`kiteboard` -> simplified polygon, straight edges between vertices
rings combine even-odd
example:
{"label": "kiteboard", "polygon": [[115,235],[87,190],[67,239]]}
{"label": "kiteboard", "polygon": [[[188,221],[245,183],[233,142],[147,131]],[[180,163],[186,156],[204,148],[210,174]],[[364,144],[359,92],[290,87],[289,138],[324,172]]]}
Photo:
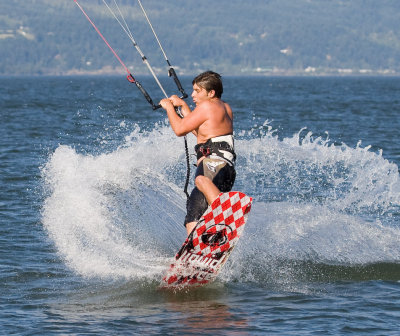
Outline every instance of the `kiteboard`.
{"label": "kiteboard", "polygon": [[233,192],[221,193],[208,208],[187,238],[181,248],[176,255],[166,274],[162,280],[161,288],[182,289],[191,286],[198,286],[206,284],[215,280],[220,270],[227,260],[243,232],[252,203],[252,198],[240,192],[235,191]]}

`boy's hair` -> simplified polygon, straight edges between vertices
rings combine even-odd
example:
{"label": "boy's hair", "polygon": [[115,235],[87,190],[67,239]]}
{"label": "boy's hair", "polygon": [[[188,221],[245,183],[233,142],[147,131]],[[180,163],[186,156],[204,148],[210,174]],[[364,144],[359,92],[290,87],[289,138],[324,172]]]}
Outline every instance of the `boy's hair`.
{"label": "boy's hair", "polygon": [[212,90],[214,90],[215,91],[215,95],[217,98],[221,98],[223,91],[223,86],[222,82],[221,77],[218,73],[211,71],[207,71],[200,74],[193,79],[192,84],[192,85],[196,84],[200,87],[203,88],[208,92]]}

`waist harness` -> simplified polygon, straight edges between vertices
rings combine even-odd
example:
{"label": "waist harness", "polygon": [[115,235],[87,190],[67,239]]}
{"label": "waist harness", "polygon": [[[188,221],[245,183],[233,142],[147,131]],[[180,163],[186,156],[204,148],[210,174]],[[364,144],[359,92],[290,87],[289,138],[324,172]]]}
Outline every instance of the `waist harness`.
{"label": "waist harness", "polygon": [[226,161],[231,165],[233,165],[236,159],[236,155],[233,146],[228,142],[223,140],[224,138],[229,137],[233,145],[233,136],[232,135],[228,135],[209,139],[204,143],[197,144],[194,148],[197,156],[198,161],[202,156],[207,157],[211,155],[214,155],[219,157]]}

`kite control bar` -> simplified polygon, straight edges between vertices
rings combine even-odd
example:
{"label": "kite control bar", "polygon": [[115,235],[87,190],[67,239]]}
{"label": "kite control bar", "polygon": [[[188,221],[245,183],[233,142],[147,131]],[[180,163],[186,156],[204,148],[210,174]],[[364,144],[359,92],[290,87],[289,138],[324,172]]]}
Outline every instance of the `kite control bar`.
{"label": "kite control bar", "polygon": [[178,89],[182,94],[181,99],[186,99],[188,96],[184,90],[178,78],[174,69],[175,68],[170,67],[168,73],[169,76],[172,77],[173,77],[175,83]]}
{"label": "kite control bar", "polygon": [[132,74],[129,74],[127,77],[128,81],[136,85],[136,86],[141,92],[145,98],[149,103],[152,107],[153,111],[154,110],[161,108],[161,105],[155,105],[152,99],[148,93],[143,87],[140,82],[135,79]]}

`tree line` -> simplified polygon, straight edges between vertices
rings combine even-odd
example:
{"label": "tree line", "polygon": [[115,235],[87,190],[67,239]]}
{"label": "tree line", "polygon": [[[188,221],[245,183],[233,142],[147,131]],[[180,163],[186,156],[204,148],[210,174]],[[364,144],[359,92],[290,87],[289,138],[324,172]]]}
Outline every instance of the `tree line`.
{"label": "tree line", "polygon": [[[329,1],[253,0],[248,4],[241,1],[223,0],[217,2],[206,0],[196,4],[182,0],[167,2],[148,0],[144,4],[169,57],[180,72],[191,73],[210,68],[229,74],[273,73],[277,70],[299,72],[308,69],[312,71],[327,71],[331,69],[389,70],[400,73],[400,2],[390,0],[374,1]],[[119,64],[72,1],[59,3],[48,0],[16,0],[12,2],[5,1],[0,4],[0,75],[46,74],[64,74],[74,72],[96,72],[107,67],[118,68]],[[131,43],[114,19],[110,16],[102,2],[80,0],[94,21],[125,62],[139,73],[145,73],[146,69]],[[156,69],[165,69],[165,64],[156,42],[138,6],[131,1],[118,1],[139,45]]]}

